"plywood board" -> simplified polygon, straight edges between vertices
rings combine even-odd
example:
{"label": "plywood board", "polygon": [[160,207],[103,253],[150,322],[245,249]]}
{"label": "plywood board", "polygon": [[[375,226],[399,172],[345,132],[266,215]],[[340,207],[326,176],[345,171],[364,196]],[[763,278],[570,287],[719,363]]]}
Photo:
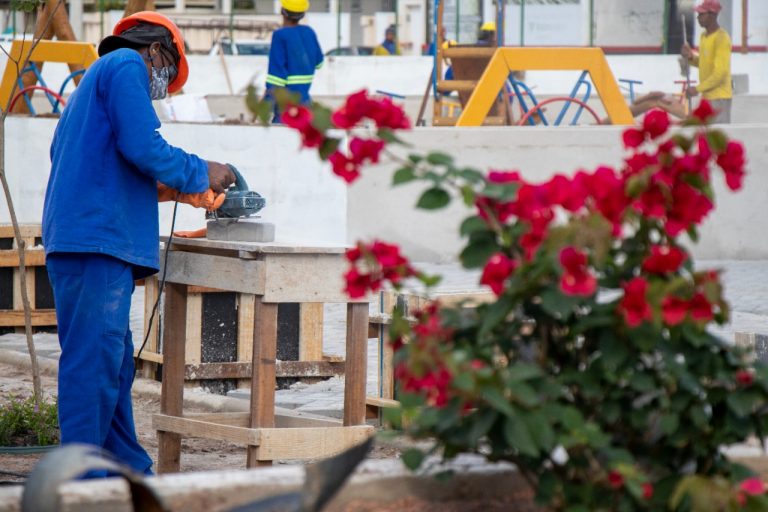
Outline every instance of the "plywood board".
{"label": "plywood board", "polygon": [[168,255],[168,269],[166,279],[166,283],[176,283],[200,286],[206,286],[238,292],[260,294],[264,292],[265,267],[263,261],[245,260],[228,257],[203,254],[197,254],[178,251],[171,251]]}
{"label": "plywood board", "polygon": [[185,437],[194,437],[239,443],[249,445],[260,445],[260,430],[217,423],[184,417],[156,414],[153,418],[153,427],[160,432],[173,433]]}
{"label": "plywood board", "polygon": [[309,459],[322,458],[334,455],[363,442],[374,433],[374,427],[365,425],[349,427],[313,428],[259,429],[260,437],[259,446],[256,450],[258,460],[268,461],[283,459]]}

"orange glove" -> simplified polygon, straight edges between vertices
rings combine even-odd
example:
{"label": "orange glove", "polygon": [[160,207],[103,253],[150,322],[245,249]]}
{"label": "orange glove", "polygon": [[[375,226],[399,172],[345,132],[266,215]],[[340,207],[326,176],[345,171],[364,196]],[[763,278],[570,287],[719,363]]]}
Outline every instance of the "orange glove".
{"label": "orange glove", "polygon": [[204,192],[191,194],[181,193],[176,190],[166,186],[158,182],[158,202],[171,201],[175,200],[183,203],[191,205],[197,208],[204,208],[208,211],[212,211],[217,209],[223,204],[225,197],[224,193],[216,195],[212,189],[209,189]]}
{"label": "orange glove", "polygon": [[207,236],[207,228],[201,228],[201,229],[190,231],[177,231],[173,233],[173,236],[183,238],[203,238]]}

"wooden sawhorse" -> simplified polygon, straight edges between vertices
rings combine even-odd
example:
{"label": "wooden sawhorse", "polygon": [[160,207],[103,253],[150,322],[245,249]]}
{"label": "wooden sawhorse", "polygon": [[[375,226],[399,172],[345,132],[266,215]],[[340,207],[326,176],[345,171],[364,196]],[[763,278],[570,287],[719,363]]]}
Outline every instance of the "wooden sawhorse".
{"label": "wooden sawhorse", "polygon": [[[159,439],[158,473],[179,472],[182,437],[199,437],[239,443],[247,445],[247,466],[269,465],[276,459],[313,459],[332,455],[361,442],[374,433],[372,427],[365,424],[366,362],[368,323],[368,302],[350,300],[343,292],[344,249],[336,247],[301,247],[239,242],[211,241],[204,239],[174,239],[169,253],[165,289],[165,305],[163,347],[163,373],[161,395],[161,412],[152,418]],[[251,375],[251,394],[250,413],[183,414],[186,325],[186,286],[204,286],[255,295],[255,312]],[[277,321],[278,304],[283,302],[347,303],[347,317],[344,410],[343,422],[275,417]]]}

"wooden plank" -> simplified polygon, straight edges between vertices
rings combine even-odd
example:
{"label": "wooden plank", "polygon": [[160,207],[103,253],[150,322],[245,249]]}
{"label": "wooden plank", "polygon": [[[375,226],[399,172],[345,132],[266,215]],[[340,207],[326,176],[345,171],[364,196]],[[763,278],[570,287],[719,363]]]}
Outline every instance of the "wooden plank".
{"label": "wooden plank", "polygon": [[[20,258],[16,249],[6,249],[4,250],[0,250],[0,267],[20,267]],[[25,252],[25,266],[32,267],[45,265],[45,253],[43,249],[27,249]]]}
{"label": "wooden plank", "polygon": [[201,362],[202,358],[202,293],[191,293],[187,289],[186,339],[185,346],[185,363],[193,364],[197,364]]}
{"label": "wooden plank", "polygon": [[[163,342],[163,354],[164,362],[160,404],[161,414],[171,416],[181,416],[183,409],[183,400],[186,329],[187,301],[186,286],[174,283],[166,283],[165,290],[165,302]],[[177,433],[158,430],[158,473],[178,472],[180,470],[181,436]]]}
{"label": "wooden plank", "polygon": [[[159,346],[159,330],[158,330],[160,311],[159,310],[160,306],[155,310],[155,304],[157,300],[159,291],[159,284],[157,275],[149,276],[144,279],[144,336],[147,337],[147,344],[141,355],[142,365],[141,371],[144,378],[154,378],[157,368],[157,364],[162,362],[162,355],[158,354]],[[155,311],[154,317],[152,318],[152,313],[154,309]],[[150,317],[152,321],[151,327],[149,324]],[[160,360],[153,360],[152,357],[156,357]],[[149,337],[146,336],[149,330]]]}
{"label": "wooden plank", "polygon": [[[185,365],[185,379],[190,380],[221,379],[250,379],[252,374],[252,363],[241,361],[235,362],[201,363]],[[302,377],[323,378],[344,375],[344,362],[315,361],[275,361],[275,377]]]}
{"label": "wooden plank", "polygon": [[[237,360],[243,362],[249,362],[253,360],[253,341],[255,322],[255,295],[251,294],[239,294],[237,299],[238,301],[238,328],[237,351]],[[238,381],[238,388],[242,389],[246,389],[250,388],[251,369],[245,377]]]}
{"label": "wooden plank", "polygon": [[299,345],[299,361],[318,361],[322,359],[323,332],[324,314],[324,307],[323,303],[301,303],[300,308]]}
{"label": "wooden plank", "polygon": [[188,288],[188,293],[225,293],[228,291],[222,289],[203,286],[194,286],[190,285]]}
{"label": "wooden plank", "polygon": [[[25,323],[23,310],[0,310],[0,327],[23,327]],[[57,325],[55,309],[44,309],[42,310],[35,310],[31,311],[32,326],[53,326]]]}
{"label": "wooden plank", "polygon": [[437,84],[437,88],[439,92],[445,92],[456,91],[469,92],[473,91],[477,83],[477,80],[439,80]]}
{"label": "wooden plank", "polygon": [[245,260],[229,257],[201,254],[172,250],[168,255],[168,270],[165,282],[210,287],[245,293],[263,294],[264,290],[265,265],[263,261]]}
{"label": "wooden plank", "polygon": [[[341,427],[343,423],[339,420],[312,416],[306,417],[301,416],[301,413],[282,413],[276,412],[275,417],[275,428],[298,428],[321,427]],[[246,412],[233,412],[231,413],[185,413],[184,417],[200,421],[218,423],[218,424],[242,427],[249,427],[250,421],[250,413]]]}
{"label": "wooden plank", "polygon": [[[340,254],[266,254],[264,262],[266,264],[263,300],[267,302],[283,303],[288,302],[304,303],[311,302],[329,303],[350,302],[344,292],[343,274],[346,268],[346,259]],[[364,298],[352,302],[362,302],[368,299]]]}
{"label": "wooden plank", "polygon": [[[253,340],[253,357],[250,408],[251,417],[250,426],[272,428],[275,424],[274,412],[275,404],[276,369],[277,323],[278,308],[277,304],[265,303],[260,296],[255,298],[255,326]],[[248,446],[247,451],[247,467],[253,467],[264,464],[260,461],[270,460],[260,455],[258,447]]]}
{"label": "wooden plank", "polygon": [[367,362],[367,339],[368,317],[368,304],[362,303],[349,303],[347,308],[346,355],[344,407],[344,426],[361,425],[365,423],[366,370]]}
{"label": "wooden plank", "polygon": [[395,384],[394,373],[394,350],[390,338],[388,326],[381,326],[381,334],[379,340],[379,355],[380,359],[379,364],[379,392],[381,397],[385,399],[394,399],[394,393]]}
{"label": "wooden plank", "polygon": [[[155,352],[150,352],[145,348],[141,353],[140,360],[156,364],[163,364],[163,355]],[[134,352],[134,357],[138,357],[139,346],[136,346]],[[151,378],[150,376],[146,378]]]}
{"label": "wooden plank", "polygon": [[493,55],[496,49],[495,47],[479,47],[473,46],[467,47],[453,46],[443,50],[443,57],[447,59],[457,58],[460,59],[482,59],[489,60]]}
{"label": "wooden plank", "polygon": [[[22,238],[34,238],[42,236],[42,226],[39,224],[20,224],[19,227],[20,233]],[[14,232],[12,224],[0,224],[0,238],[14,238]]]}
{"label": "wooden plank", "polygon": [[278,460],[316,459],[334,455],[363,442],[374,433],[374,427],[366,425],[359,426],[316,428],[258,429],[260,436],[260,444],[257,451],[259,460],[265,461]]}
{"label": "wooden plank", "polygon": [[186,417],[179,417],[171,415],[155,414],[153,418],[153,427],[158,431],[158,435],[162,434],[183,437],[193,437],[218,440],[250,445],[258,445],[260,441],[260,431],[255,429],[228,425]]}

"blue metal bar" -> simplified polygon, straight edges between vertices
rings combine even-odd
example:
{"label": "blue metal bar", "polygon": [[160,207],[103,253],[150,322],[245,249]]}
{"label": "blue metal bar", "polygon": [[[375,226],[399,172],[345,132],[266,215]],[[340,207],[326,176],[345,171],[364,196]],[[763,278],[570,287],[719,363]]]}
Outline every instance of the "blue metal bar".
{"label": "blue metal bar", "polygon": [[639,85],[643,84],[643,81],[637,80],[619,78],[618,81],[623,82],[627,84],[627,88],[629,92],[630,98],[630,103],[633,103],[635,99],[634,86],[635,84]]}
{"label": "blue metal bar", "polygon": [[[586,102],[591,94],[591,84],[585,79],[589,71],[584,70],[581,74],[574,87],[569,95],[569,98],[576,98],[579,90],[582,85],[586,85],[586,92],[582,100],[582,101]],[[555,121],[555,126],[559,126],[562,122],[566,114],[570,107],[571,102],[566,102],[563,106]],[[584,109],[580,104],[579,107],[570,125],[575,125]]]}
{"label": "blue metal bar", "polygon": [[[43,87],[48,87],[42,76],[38,68],[34,62],[30,62],[29,66],[23,69],[19,76],[18,80],[19,90],[23,89],[23,82],[21,77],[28,72],[33,72],[35,75],[38,83]],[[58,100],[48,92],[45,92],[47,98],[53,109],[53,113],[60,113],[58,106]],[[36,115],[36,112],[33,107],[27,92],[23,94],[24,98],[29,110],[32,115]]]}
{"label": "blue metal bar", "polygon": [[[520,88],[523,88],[525,92],[531,100],[534,109],[538,103],[538,102],[532,90],[524,83],[513,78],[507,80],[512,87],[524,113],[526,114],[530,111],[523,95],[520,91]],[[543,125],[548,126],[550,125],[546,118],[543,111],[539,111],[538,115],[540,116]],[[535,122],[532,115],[528,120],[528,124],[535,127]]]}

